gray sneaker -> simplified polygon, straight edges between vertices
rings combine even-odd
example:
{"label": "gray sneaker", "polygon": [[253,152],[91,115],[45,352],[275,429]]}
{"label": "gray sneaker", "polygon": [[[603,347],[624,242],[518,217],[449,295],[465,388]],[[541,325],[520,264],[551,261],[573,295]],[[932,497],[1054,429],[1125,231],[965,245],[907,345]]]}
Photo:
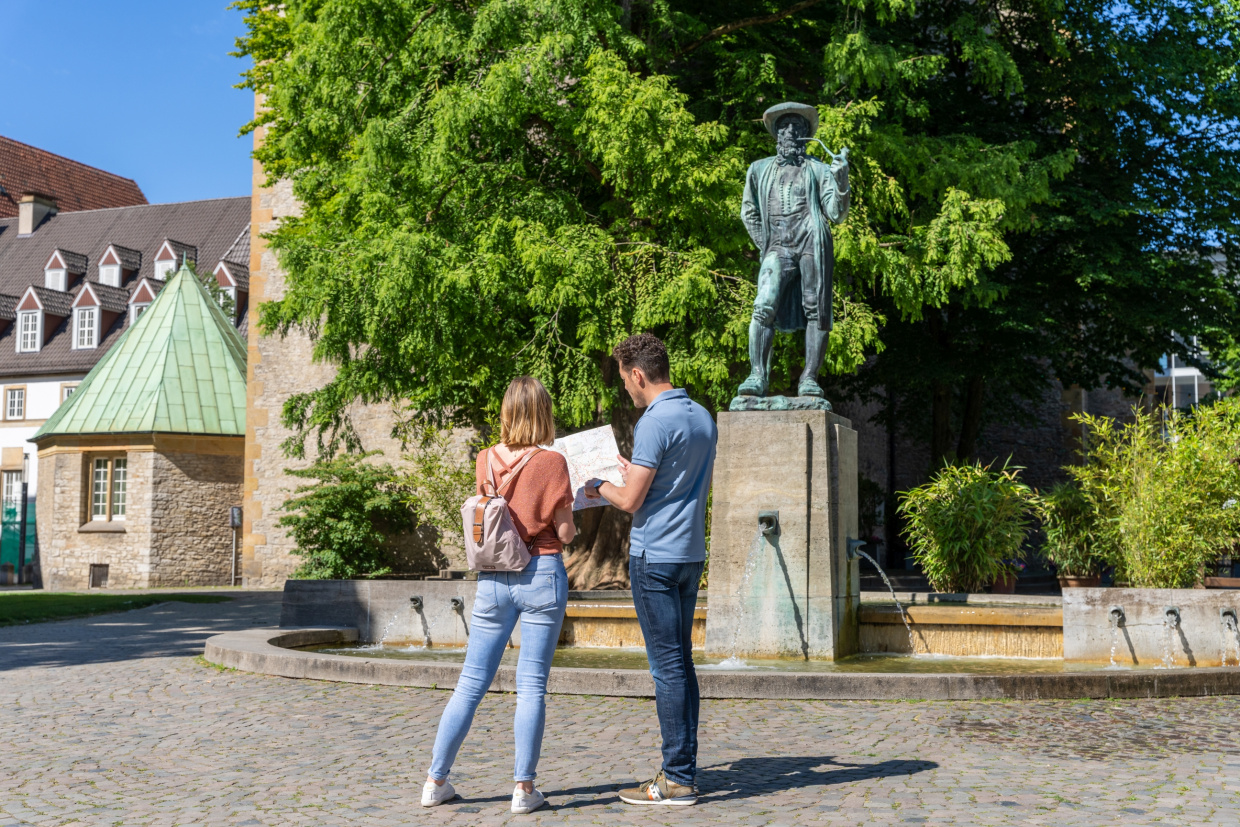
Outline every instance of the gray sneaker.
{"label": "gray sneaker", "polygon": [[684,786],[667,780],[662,770],[651,781],[645,782],[635,787],[620,790],[618,795],[624,803],[639,805],[655,805],[690,806],[696,803],[698,798],[696,786]]}

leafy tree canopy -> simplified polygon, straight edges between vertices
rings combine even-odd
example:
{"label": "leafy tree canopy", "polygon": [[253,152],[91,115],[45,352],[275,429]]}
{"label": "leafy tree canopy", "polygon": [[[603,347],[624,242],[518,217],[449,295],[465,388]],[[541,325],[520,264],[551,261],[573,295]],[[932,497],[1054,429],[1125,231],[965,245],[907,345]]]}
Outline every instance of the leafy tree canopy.
{"label": "leafy tree canopy", "polygon": [[[883,324],[918,323],[947,306],[993,308],[1012,290],[1013,238],[1062,221],[1063,188],[1081,156],[1075,110],[1110,106],[1133,91],[1085,88],[1092,100],[1069,99],[1063,78],[1079,60],[1115,64],[1066,23],[1073,17],[1061,0],[1018,0],[997,4],[863,0],[844,2],[524,0],[291,0],[276,7],[262,0],[240,0],[249,30],[238,51],[255,59],[243,83],[264,96],[266,109],[252,126],[266,130],[258,156],[269,176],[290,179],[305,211],[282,224],[271,239],[289,276],[287,296],[261,309],[266,330],[305,329],[314,339],[316,356],[340,366],[329,386],[288,400],[288,422],[336,441],[349,436],[344,411],[350,401],[405,397],[419,410],[449,410],[474,419],[495,410],[510,377],[529,372],[547,383],[566,426],[607,420],[623,398],[607,353],[632,331],[651,330],[668,342],[674,381],[711,406],[726,404],[743,372],[757,261],[738,214],[745,167],[774,149],[758,118],[767,105],[790,98],[818,105],[824,144],[851,147],[853,207],[836,231],[836,319],[827,368],[847,374],[884,346]],[[800,344],[790,336],[778,344],[775,388],[799,371]],[[1107,202],[1098,206],[1097,224],[1121,209]],[[1080,278],[1107,275],[1102,264]]]}

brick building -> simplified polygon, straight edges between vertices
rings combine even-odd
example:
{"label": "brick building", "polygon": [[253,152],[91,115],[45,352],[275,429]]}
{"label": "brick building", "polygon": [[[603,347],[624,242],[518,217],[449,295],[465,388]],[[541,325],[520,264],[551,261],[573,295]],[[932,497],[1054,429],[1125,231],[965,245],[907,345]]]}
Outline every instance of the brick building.
{"label": "brick building", "polygon": [[182,265],[151,303],[32,438],[38,446],[40,567],[46,589],[92,586],[139,587],[230,584],[234,564],[229,508],[240,504],[245,424],[245,346],[238,332],[190,269]]}

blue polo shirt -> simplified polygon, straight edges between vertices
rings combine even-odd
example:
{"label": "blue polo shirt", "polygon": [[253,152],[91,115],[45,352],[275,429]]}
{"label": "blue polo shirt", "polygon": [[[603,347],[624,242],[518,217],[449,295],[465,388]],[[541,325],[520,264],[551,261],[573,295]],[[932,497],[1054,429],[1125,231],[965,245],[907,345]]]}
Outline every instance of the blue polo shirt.
{"label": "blue polo shirt", "polygon": [[712,417],[703,407],[690,399],[684,389],[673,389],[662,393],[650,404],[635,426],[632,463],[654,469],[656,473],[643,503],[634,514],[630,541],[631,555],[645,556],[650,563],[680,563],[703,562],[706,558],[705,513],[716,451],[717,427]]}

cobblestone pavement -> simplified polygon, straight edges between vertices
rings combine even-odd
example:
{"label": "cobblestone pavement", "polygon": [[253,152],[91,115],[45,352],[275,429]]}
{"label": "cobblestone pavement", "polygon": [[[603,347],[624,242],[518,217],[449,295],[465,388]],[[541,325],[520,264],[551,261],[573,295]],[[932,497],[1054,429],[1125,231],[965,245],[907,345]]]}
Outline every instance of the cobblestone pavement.
{"label": "cobblestone pavement", "polygon": [[565,696],[551,698],[539,781],[552,806],[530,816],[510,815],[513,696],[491,694],[484,702],[452,776],[464,799],[429,811],[417,806],[434,731],[447,694],[441,691],[297,681],[214,669],[193,658],[208,633],[275,623],[278,595],[257,594],[225,604],[170,604],[83,620],[0,629],[0,825],[356,825],[629,824],[829,825],[862,824],[1240,824],[1240,698],[1112,702],[799,702],[711,701],[703,703],[700,785],[705,796],[695,808],[626,807],[613,794],[618,784],[649,776],[657,761],[657,725],[652,701]]}

